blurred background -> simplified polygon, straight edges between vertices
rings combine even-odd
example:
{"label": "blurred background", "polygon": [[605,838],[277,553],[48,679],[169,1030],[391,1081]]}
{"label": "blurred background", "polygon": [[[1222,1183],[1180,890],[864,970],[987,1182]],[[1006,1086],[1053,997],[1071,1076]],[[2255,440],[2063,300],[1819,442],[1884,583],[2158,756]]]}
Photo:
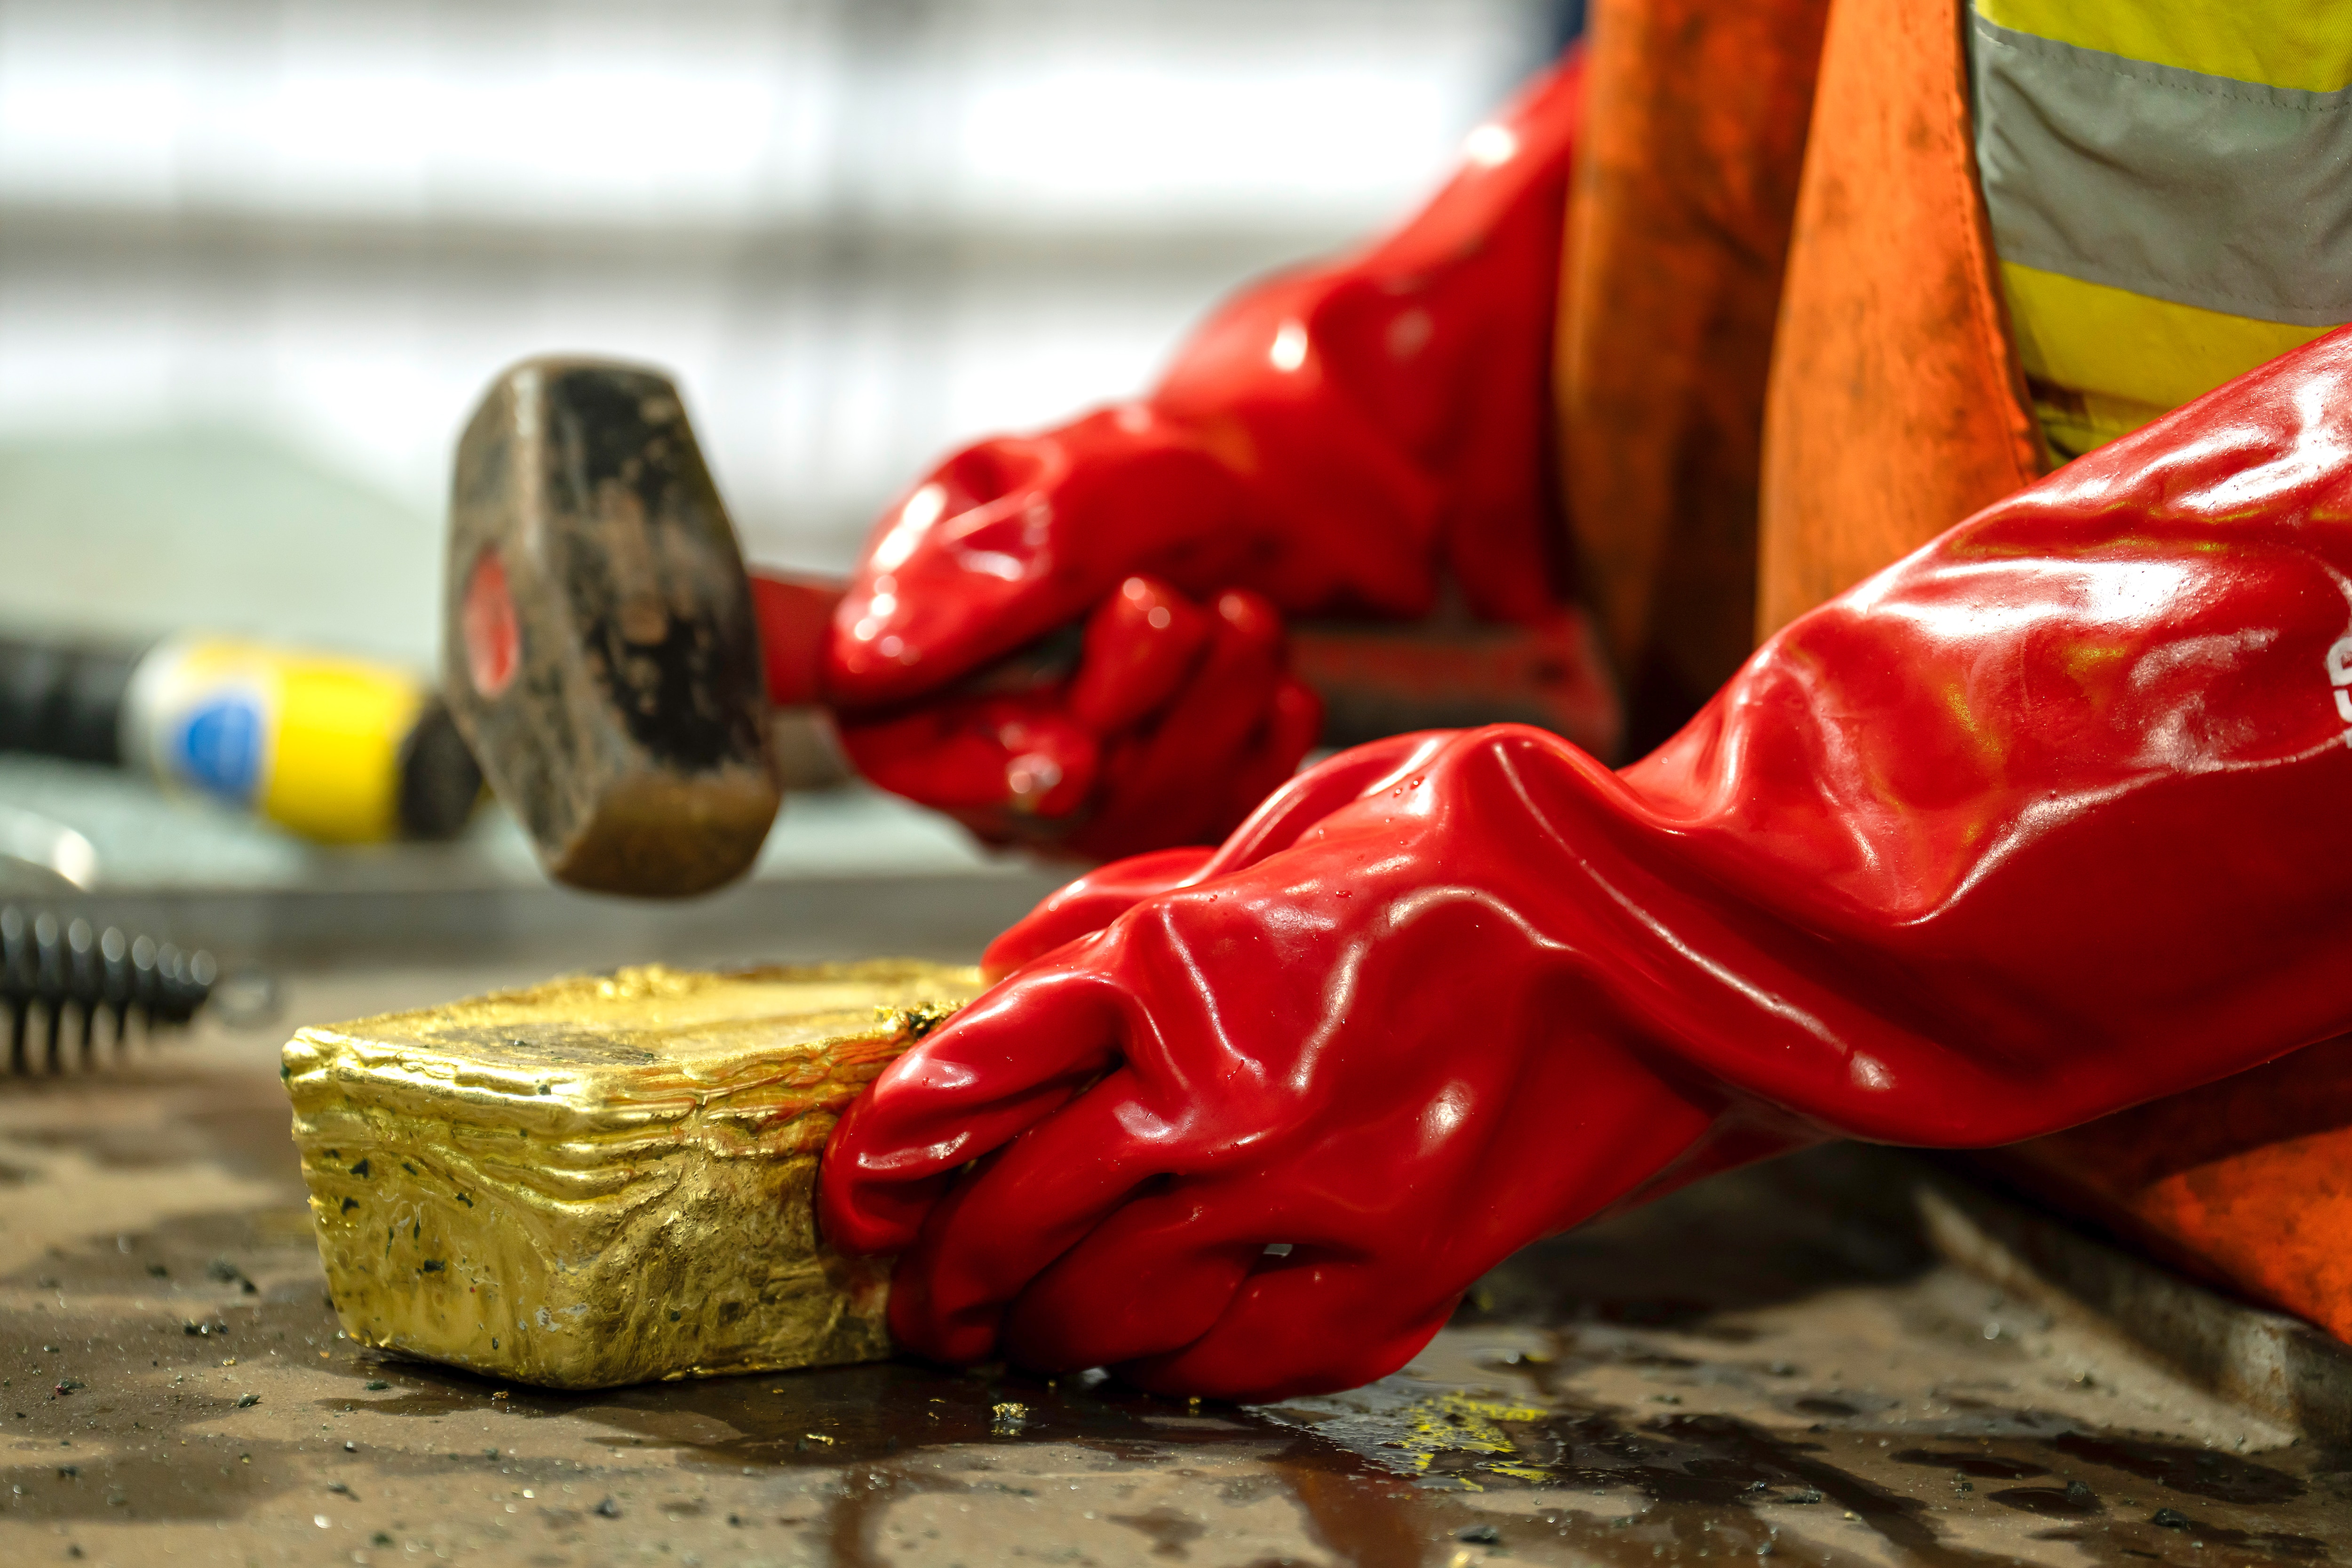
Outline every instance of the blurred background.
{"label": "blurred background", "polygon": [[[563,349],[651,360],[678,375],[753,561],[840,571],[892,494],[952,444],[987,431],[1040,425],[1145,385],[1173,344],[1222,293],[1258,272],[1351,243],[1402,216],[1443,176],[1464,133],[1576,29],[1575,7],[1551,0],[61,0],[0,4],[0,634],[146,638],[189,626],[326,645],[429,668],[436,645],[443,498],[455,434],[487,381],[519,355]],[[520,840],[489,814],[455,848],[318,850],[224,806],[162,799],[131,777],[81,764],[0,754],[0,808],[70,828],[89,884],[124,889],[537,880]],[[761,875],[989,868],[948,825],[855,789],[788,809]]]}

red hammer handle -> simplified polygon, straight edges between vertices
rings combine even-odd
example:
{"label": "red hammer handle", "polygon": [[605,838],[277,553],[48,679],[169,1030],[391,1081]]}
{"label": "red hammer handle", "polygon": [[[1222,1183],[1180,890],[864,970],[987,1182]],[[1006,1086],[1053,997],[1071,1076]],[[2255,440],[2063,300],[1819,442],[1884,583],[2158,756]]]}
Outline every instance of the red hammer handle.
{"label": "red hammer handle", "polygon": [[834,612],[846,588],[840,580],[754,569],[748,575],[761,641],[767,690],[772,703],[779,708],[823,705],[823,653]]}

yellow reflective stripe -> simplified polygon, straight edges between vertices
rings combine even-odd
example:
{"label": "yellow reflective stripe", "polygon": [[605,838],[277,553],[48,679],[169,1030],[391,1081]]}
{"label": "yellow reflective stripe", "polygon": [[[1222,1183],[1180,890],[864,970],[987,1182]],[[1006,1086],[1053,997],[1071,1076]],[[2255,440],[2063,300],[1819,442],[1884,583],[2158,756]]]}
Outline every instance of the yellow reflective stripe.
{"label": "yellow reflective stripe", "polygon": [[2003,27],[2125,58],[2277,87],[2325,92],[2352,86],[2352,24],[2343,0],[1975,0],[1976,14]]}
{"label": "yellow reflective stripe", "polygon": [[2032,382],[2032,407],[2051,447],[2062,459],[2081,456],[2147,424],[2169,410]]}
{"label": "yellow reflective stripe", "polygon": [[259,804],[264,816],[307,837],[326,842],[360,843],[389,839],[397,833],[398,753],[425,700],[422,686],[404,673],[358,661],[280,653],[273,657],[278,689],[277,728]]}
{"label": "yellow reflective stripe", "polygon": [[2332,329],[2253,320],[2163,300],[2011,262],[2000,266],[2021,363],[2050,438],[2063,451],[2074,454],[2110,440]]}

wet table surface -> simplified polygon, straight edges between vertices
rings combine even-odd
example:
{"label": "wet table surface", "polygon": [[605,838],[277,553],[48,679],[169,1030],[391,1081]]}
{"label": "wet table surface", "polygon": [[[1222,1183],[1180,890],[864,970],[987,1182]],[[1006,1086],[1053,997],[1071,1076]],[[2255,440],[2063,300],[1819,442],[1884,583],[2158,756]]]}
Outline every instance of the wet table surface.
{"label": "wet table surface", "polygon": [[1404,1373],[1352,1394],[1258,1409],[1191,1405],[1141,1396],[1096,1374],[1052,1383],[996,1368],[961,1374],[899,1363],[565,1395],[510,1387],[360,1350],[339,1336],[310,1237],[274,1051],[291,1024],[411,1005],[540,975],[450,971],[293,981],[278,1024],[236,1033],[214,1026],[88,1077],[0,1082],[0,1562],[16,1563],[883,1564],[1636,1564],[1763,1556],[1801,1563],[2274,1563],[2352,1557],[2352,1461],[2194,1390],[2085,1321],[2053,1318],[1931,1257],[1889,1200],[1903,1168],[1865,1151],[1827,1151],[1722,1180],[1523,1255],[1485,1282],[1453,1326]]}

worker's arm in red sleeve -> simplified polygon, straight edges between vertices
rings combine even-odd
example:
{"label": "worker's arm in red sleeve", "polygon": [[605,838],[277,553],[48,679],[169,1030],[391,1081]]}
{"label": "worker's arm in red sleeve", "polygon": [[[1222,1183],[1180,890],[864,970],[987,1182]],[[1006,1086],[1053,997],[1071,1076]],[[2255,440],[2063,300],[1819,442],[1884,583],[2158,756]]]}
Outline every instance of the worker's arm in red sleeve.
{"label": "worker's arm in red sleeve", "polygon": [[[876,783],[956,814],[982,833],[1101,855],[1217,838],[1290,772],[1315,738],[1320,711],[1286,668],[1283,616],[1325,614],[1410,619],[1429,614],[1448,579],[1475,618],[1534,625],[1558,611],[1558,542],[1548,468],[1548,363],[1581,68],[1572,61],[1549,73],[1467,143],[1465,165],[1425,209],[1391,237],[1343,262],[1289,273],[1243,292],[1198,330],[1152,394],[1038,436],[989,439],[956,454],[926,477],[878,525],[830,634],[823,679],[853,760]],[[1009,679],[1001,661],[1058,634],[1078,652],[1076,669]]]}
{"label": "worker's arm in red sleeve", "polygon": [[2352,1027],[2352,330],[2293,353],[1995,506],[1772,637],[1680,736],[1619,774],[1546,732],[1510,727],[1402,740],[1337,758],[1282,790],[1221,850],[1108,868],[1007,934],[992,958],[1011,975],[888,1069],[836,1130],[823,1172],[826,1234],[853,1249],[901,1251],[891,1321],[904,1343],[950,1361],[1005,1353],[1046,1370],[1108,1363],[1150,1388],[1237,1397],[1344,1386],[1393,1371],[1441,1324],[1461,1289],[1517,1247],[1739,1151],[1835,1134],[1928,1146],[2001,1144],[2188,1089]]}

